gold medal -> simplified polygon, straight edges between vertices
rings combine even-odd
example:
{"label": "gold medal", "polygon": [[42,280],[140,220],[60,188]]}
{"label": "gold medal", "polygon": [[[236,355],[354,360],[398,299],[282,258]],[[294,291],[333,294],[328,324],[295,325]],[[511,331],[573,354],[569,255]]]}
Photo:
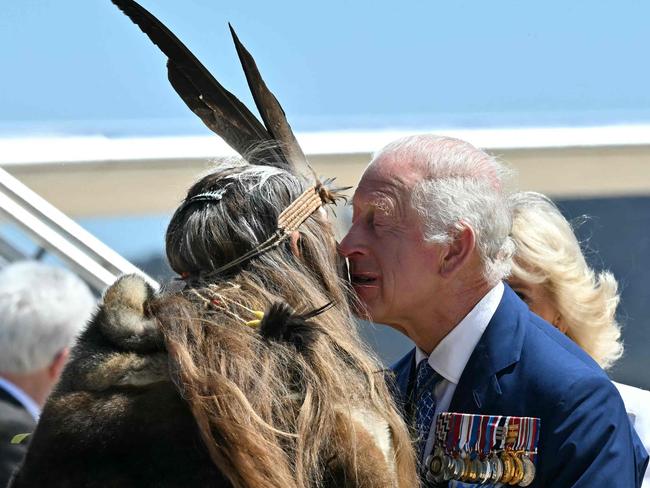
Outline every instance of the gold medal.
{"label": "gold medal", "polygon": [[468,471],[467,480],[471,483],[476,483],[479,479],[479,470],[481,464],[477,465],[477,459],[466,458],[466,462],[468,465]]}
{"label": "gold medal", "polygon": [[535,477],[536,471],[535,465],[532,461],[528,456],[524,454],[521,458],[524,470],[524,475],[522,480],[520,481],[519,486],[526,487],[530,485],[533,481]]}
{"label": "gold medal", "polygon": [[503,473],[499,481],[502,483],[509,483],[513,477],[514,473],[514,464],[508,451],[503,451],[500,455],[500,459],[503,465]]}
{"label": "gold medal", "polygon": [[515,453],[511,451],[510,456],[513,461],[514,465],[514,472],[512,477],[509,482],[512,485],[517,485],[523,480],[524,476],[524,470],[523,463],[520,457]]}
{"label": "gold medal", "polygon": [[426,466],[428,468],[427,479],[436,483],[444,481],[443,477],[444,461],[444,453],[440,447],[436,447],[433,454],[427,459]]}
{"label": "gold medal", "polygon": [[427,461],[427,465],[430,471],[435,475],[442,471],[442,452],[440,452],[439,448],[436,448],[433,455],[429,457]]}

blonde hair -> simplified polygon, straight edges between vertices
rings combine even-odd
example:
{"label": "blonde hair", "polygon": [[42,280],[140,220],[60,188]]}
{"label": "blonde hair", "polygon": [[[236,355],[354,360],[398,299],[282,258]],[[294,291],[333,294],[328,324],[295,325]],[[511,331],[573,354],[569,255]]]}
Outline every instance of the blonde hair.
{"label": "blonde hair", "polygon": [[520,192],[509,197],[513,214],[513,225],[511,234],[516,246],[512,275],[525,282],[543,285],[554,301],[555,306],[567,327],[567,335],[586,351],[604,370],[610,368],[623,354],[620,328],[615,316],[619,299],[617,282],[611,272],[604,271],[597,274],[587,264],[578,241],[570,224],[551,200],[542,194],[534,192]]}

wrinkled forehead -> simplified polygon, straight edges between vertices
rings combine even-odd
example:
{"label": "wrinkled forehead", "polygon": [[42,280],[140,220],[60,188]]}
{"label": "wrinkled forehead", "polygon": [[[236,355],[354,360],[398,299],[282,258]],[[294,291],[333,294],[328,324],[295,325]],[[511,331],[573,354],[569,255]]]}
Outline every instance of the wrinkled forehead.
{"label": "wrinkled forehead", "polygon": [[421,181],[423,173],[419,167],[406,161],[397,159],[391,155],[386,155],[372,161],[363,174],[356,191],[353,199],[355,203],[365,200],[388,199],[399,204],[410,200],[411,193],[417,182]]}

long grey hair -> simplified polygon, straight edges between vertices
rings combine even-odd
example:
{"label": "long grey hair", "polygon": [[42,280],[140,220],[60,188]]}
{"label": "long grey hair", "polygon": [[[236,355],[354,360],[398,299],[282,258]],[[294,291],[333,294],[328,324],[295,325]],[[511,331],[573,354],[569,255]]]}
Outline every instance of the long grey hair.
{"label": "long grey hair", "polygon": [[[275,247],[222,273],[214,271],[262,243],[276,230],[278,215],[309,186],[284,169],[231,163],[202,178],[191,189],[170,222],[166,238],[168,258],[173,269],[186,278],[188,286],[183,294],[162,298],[152,308],[164,334],[177,385],[191,409],[214,464],[238,487],[262,486],[303,488],[321,486],[341,486],[404,487],[417,485],[415,460],[407,429],[400,418],[379,370],[379,364],[361,344],[346,297],[345,287],[336,270],[336,250],[333,232],[324,213],[316,212],[300,226],[298,241],[285,240]],[[270,334],[263,324],[253,328],[247,323],[253,311],[266,311],[279,301],[301,314],[332,302],[336,305],[311,318],[299,332]],[[392,448],[382,450],[368,437],[354,412],[366,412],[362,417],[377,419],[387,430]]]}

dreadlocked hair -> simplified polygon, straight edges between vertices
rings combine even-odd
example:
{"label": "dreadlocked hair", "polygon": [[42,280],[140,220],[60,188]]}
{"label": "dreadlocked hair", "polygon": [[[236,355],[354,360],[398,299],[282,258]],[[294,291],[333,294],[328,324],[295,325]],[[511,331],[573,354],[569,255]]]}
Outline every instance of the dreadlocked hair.
{"label": "dreadlocked hair", "polygon": [[[220,274],[211,272],[265,241],[275,229],[278,215],[309,186],[287,171],[271,167],[228,163],[200,180],[189,191],[186,199],[173,216],[166,237],[168,259],[174,271],[187,277],[188,287],[181,293],[161,296],[150,303],[169,351],[174,381],[191,410],[213,462],[236,488],[253,487],[302,488],[326,486],[410,487],[418,485],[415,459],[409,436],[387,388],[378,362],[362,345],[347,299],[348,290],[337,274],[334,234],[324,212],[316,212],[299,228],[299,239],[282,241],[277,246]],[[376,425],[383,426],[389,445],[376,446]],[[264,323],[254,327],[246,324],[256,317],[252,311],[267,311]],[[213,199],[191,198],[211,192],[218,196]],[[269,312],[281,323],[269,323]]]}

